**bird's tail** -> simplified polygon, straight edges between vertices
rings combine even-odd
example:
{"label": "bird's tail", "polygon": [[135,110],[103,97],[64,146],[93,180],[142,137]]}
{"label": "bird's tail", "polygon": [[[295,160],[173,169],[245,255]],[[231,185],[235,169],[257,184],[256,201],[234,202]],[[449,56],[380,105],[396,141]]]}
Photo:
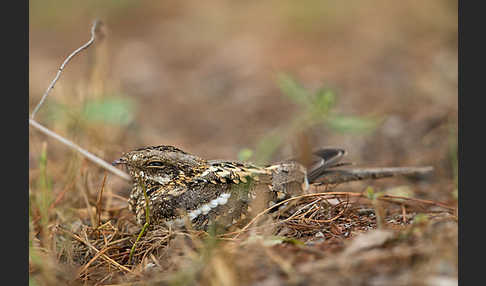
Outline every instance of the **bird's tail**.
{"label": "bird's tail", "polygon": [[352,163],[345,162],[341,162],[341,159],[347,154],[345,150],[334,148],[326,148],[312,152],[316,159],[313,160],[312,166],[307,169],[307,178],[309,183],[319,185],[340,183],[370,179],[376,179],[397,176],[423,176],[433,171],[433,167],[429,166],[421,167],[395,167],[373,168],[362,168],[340,169],[335,168],[348,165],[352,165]]}
{"label": "bird's tail", "polygon": [[315,185],[332,184],[363,180],[370,179],[377,179],[396,176],[422,176],[432,172],[434,168],[431,166],[427,166],[423,167],[395,167],[373,168],[338,169],[331,170],[327,170],[318,178],[311,182]]}

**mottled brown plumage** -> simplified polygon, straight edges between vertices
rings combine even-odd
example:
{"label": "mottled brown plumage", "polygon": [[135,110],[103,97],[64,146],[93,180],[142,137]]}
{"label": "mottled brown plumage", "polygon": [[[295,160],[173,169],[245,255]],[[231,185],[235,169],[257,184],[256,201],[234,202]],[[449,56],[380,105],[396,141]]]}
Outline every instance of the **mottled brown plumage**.
{"label": "mottled brown plumage", "polygon": [[133,180],[133,187],[129,199],[129,207],[136,215],[137,223],[145,224],[145,199],[143,193],[145,187],[149,199],[150,219],[151,223],[164,223],[174,225],[182,225],[189,220],[195,229],[205,229],[209,224],[216,222],[225,227],[231,226],[239,221],[241,217],[246,215],[250,202],[260,198],[266,207],[291,196],[299,193],[315,180],[324,174],[324,170],[339,165],[338,161],[346,152],[341,149],[323,149],[316,151],[314,159],[307,169],[295,160],[288,160],[268,166],[257,166],[248,162],[215,160],[206,160],[187,153],[175,147],[162,145],[142,148],[126,153],[113,164],[125,164]]}

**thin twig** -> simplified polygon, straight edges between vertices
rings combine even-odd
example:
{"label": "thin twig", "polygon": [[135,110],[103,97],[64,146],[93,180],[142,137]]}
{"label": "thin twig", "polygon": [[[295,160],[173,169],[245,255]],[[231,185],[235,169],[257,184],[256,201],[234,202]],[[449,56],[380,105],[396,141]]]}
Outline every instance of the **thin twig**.
{"label": "thin twig", "polygon": [[[301,217],[303,218],[301,219],[307,222],[324,223],[328,223],[332,222],[336,220],[343,215],[346,210],[347,210],[345,206],[337,215],[336,215],[330,219],[322,220],[310,218]],[[282,222],[289,221],[289,219],[288,219],[286,219]]]}
{"label": "thin twig", "polygon": [[404,204],[401,204],[402,214],[402,219],[404,224],[408,223],[407,222],[406,213],[406,208]]}
{"label": "thin twig", "polygon": [[29,119],[29,125],[37,129],[43,133],[59,141],[74,150],[78,152],[96,164],[106,169],[116,175],[126,180],[130,181],[131,179],[129,175],[115,167],[89,152],[80,147],[67,139],[59,135],[43,126],[34,120],[35,115],[42,105],[46,98],[54,87],[65,67],[71,59],[82,51],[86,49],[94,42],[97,28],[101,25],[101,21],[95,20],[91,29],[91,37],[89,41],[77,49],[67,57],[60,67],[56,75],[56,76],[50,84],[40,101],[33,111]]}
{"label": "thin twig", "polygon": [[43,133],[59,141],[67,146],[72,149],[78,152],[94,163],[106,169],[116,175],[126,180],[130,181],[131,177],[126,173],[115,167],[103,160],[89,152],[67,139],[59,135],[43,126],[32,119],[29,119],[29,124],[37,129]]}
{"label": "thin twig", "polygon": [[415,198],[409,197],[400,196],[384,194],[385,195],[380,196],[379,199],[393,201],[394,199],[396,203],[397,198],[399,200],[412,201],[430,205],[432,205],[453,211],[457,208],[448,205],[444,203],[428,200]]}
{"label": "thin twig", "polygon": [[298,215],[299,215],[301,211],[302,211],[309,206],[313,205],[320,201],[323,198],[318,198],[317,200],[313,201],[310,203],[306,205],[305,205],[299,209],[289,217],[286,219],[284,220],[287,221],[288,221],[292,219]]}
{"label": "thin twig", "polygon": [[94,215],[89,202],[88,193],[88,185],[87,180],[88,182],[88,176],[86,172],[84,172],[84,187],[82,188],[82,192],[81,192],[86,205],[86,209],[91,221],[91,224],[96,227],[97,226],[96,224],[95,215]]}
{"label": "thin twig", "polygon": [[49,93],[54,87],[60,76],[65,67],[70,60],[79,53],[87,48],[94,42],[96,30],[99,25],[101,25],[101,21],[97,20],[95,20],[91,29],[91,36],[90,40],[70,54],[65,60],[59,68],[55,78],[53,80],[43,95],[40,101],[33,111],[30,118],[33,119],[37,112],[40,108],[47,97]]}
{"label": "thin twig", "polygon": [[64,197],[68,190],[72,188],[75,182],[74,178],[57,196],[54,202],[53,201],[49,207],[49,209],[50,211],[56,207],[61,201]]}
{"label": "thin twig", "polygon": [[98,227],[101,221],[102,204],[102,198],[103,192],[105,185],[107,174],[106,176],[106,172],[105,175],[103,179],[101,188],[98,194],[96,205],[97,219],[95,228],[99,228]]}

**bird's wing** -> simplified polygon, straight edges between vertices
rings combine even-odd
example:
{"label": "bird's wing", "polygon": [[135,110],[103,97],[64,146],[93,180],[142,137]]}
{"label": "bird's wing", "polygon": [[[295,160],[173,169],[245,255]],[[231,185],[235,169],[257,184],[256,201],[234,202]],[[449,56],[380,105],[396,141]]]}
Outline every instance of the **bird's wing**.
{"label": "bird's wing", "polygon": [[339,161],[348,153],[344,149],[336,148],[323,148],[317,150],[313,152],[312,162],[307,170],[307,174],[309,182],[312,183],[316,180],[321,176],[325,174],[327,169],[331,168],[345,165],[349,165],[351,163],[344,163]]}

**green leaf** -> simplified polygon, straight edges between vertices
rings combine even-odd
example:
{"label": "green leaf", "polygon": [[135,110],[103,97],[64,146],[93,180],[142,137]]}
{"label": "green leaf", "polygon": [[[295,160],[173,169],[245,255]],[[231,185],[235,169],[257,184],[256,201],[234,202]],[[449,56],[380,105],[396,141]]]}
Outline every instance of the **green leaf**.
{"label": "green leaf", "polygon": [[317,92],[313,101],[313,110],[323,114],[327,114],[331,108],[333,108],[336,102],[336,96],[335,92],[329,89],[325,89],[323,88],[318,91]]}
{"label": "green leaf", "polygon": [[253,154],[253,150],[252,150],[248,148],[244,148],[240,150],[238,154],[238,160],[242,161],[246,161],[250,159],[251,158]]}
{"label": "green leaf", "polygon": [[288,75],[284,74],[279,74],[277,83],[281,91],[286,95],[294,102],[300,105],[307,106],[311,105],[311,95],[309,91],[296,82],[293,78]]}
{"label": "green leaf", "polygon": [[368,199],[373,200],[375,197],[375,193],[373,187],[369,186],[368,186],[365,191],[366,195]]}
{"label": "green leaf", "polygon": [[105,97],[98,99],[87,101],[84,106],[83,113],[83,117],[90,121],[99,121],[112,124],[121,125],[126,125],[132,122],[134,118],[134,105],[132,101],[126,98],[113,96],[111,97]]}
{"label": "green leaf", "polygon": [[344,133],[366,133],[375,130],[379,123],[379,121],[375,119],[365,118],[354,116],[335,115],[330,117],[329,117],[327,122],[329,126],[336,131]]}

